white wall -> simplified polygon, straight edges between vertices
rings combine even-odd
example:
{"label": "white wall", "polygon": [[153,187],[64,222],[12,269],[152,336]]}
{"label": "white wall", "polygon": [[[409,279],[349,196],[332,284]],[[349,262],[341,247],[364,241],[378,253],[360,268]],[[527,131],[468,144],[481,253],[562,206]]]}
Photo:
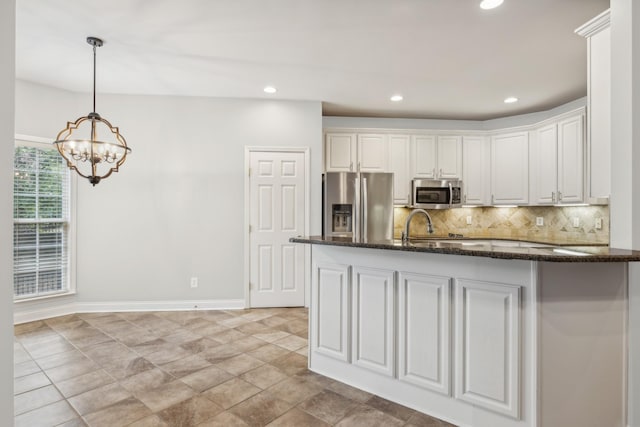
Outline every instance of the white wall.
{"label": "white wall", "polygon": [[15,38],[15,0],[0,2],[0,65],[0,138],[3,142],[0,146],[0,258],[2,267],[0,271],[0,344],[0,402],[0,425],[7,426],[13,425],[13,293],[12,266],[13,216],[12,208],[13,176],[13,148],[14,106]]}
{"label": "white wall", "polygon": [[[611,43],[612,47],[611,78],[611,136],[612,146],[611,159],[612,165],[611,190],[611,246],[640,250],[640,225],[637,221],[640,212],[640,139],[640,4],[631,0],[611,0]],[[640,427],[640,266],[634,263],[630,265],[629,340],[629,396],[628,400],[629,414],[629,426]]]}
{"label": "white wall", "polygon": [[[145,301],[187,301],[240,300],[244,298],[243,261],[244,146],[310,146],[311,166],[311,233],[320,233],[322,140],[321,107],[320,102],[305,102],[152,96],[102,95],[98,93],[97,111],[120,129],[133,151],[119,171],[93,188],[84,178],[78,181],[77,240],[77,303],[85,309],[113,302],[127,303]],[[67,122],[89,112],[90,100],[86,95],[75,94],[18,81],[16,133],[47,137],[55,135]],[[60,96],[65,110],[80,106],[74,111],[55,111],[56,119],[43,124],[30,118],[53,107],[50,98]],[[193,276],[199,277],[199,287],[191,290],[188,279]]]}

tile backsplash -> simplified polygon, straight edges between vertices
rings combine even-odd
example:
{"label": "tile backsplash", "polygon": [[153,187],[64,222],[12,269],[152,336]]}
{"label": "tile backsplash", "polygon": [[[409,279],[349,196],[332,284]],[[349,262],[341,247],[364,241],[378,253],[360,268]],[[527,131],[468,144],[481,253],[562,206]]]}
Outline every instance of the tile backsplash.
{"label": "tile backsplash", "polygon": [[[550,207],[536,206],[534,207],[489,207],[461,208],[442,210],[429,210],[434,226],[434,237],[446,237],[450,233],[461,234],[466,237],[495,238],[507,238],[542,241],[563,244],[609,244],[609,206],[590,206]],[[399,239],[406,219],[412,209],[397,206],[394,211],[394,236]],[[429,236],[426,232],[426,221],[424,215],[417,215],[412,220],[410,235],[414,237]],[[602,219],[602,229],[596,229],[596,219]],[[543,218],[544,226],[535,225],[538,217]],[[469,216],[471,224],[466,224]]]}

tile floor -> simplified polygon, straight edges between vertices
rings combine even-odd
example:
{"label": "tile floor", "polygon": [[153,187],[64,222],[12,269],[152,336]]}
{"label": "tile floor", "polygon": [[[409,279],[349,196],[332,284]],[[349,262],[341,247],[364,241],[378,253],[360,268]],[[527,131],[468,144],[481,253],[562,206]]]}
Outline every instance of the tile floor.
{"label": "tile floor", "polygon": [[15,326],[14,346],[15,426],[109,426],[293,426],[447,426],[451,425],[307,370],[307,309],[283,308],[223,311],[209,311],[75,314]]}

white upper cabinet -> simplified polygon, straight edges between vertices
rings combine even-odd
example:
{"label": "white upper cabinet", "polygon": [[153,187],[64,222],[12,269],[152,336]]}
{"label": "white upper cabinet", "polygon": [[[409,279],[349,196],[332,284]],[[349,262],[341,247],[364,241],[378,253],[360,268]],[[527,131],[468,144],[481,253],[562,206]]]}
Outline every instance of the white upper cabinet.
{"label": "white upper cabinet", "polygon": [[584,181],[584,144],[583,117],[581,113],[537,129],[531,145],[530,161],[531,175],[531,204],[541,204],[581,203],[584,199],[583,195]]}
{"label": "white upper cabinet", "polygon": [[387,143],[387,135],[383,134],[364,134],[333,132],[328,132],[325,138],[325,171],[330,172],[386,172],[388,168],[387,161],[388,156]]}
{"label": "white upper cabinet", "polygon": [[417,135],[412,136],[411,151],[411,158],[412,162],[411,166],[412,174],[412,178],[417,178],[432,179],[436,178],[437,157],[436,136]]}
{"label": "white upper cabinet", "polygon": [[529,136],[527,131],[507,134],[491,136],[491,203],[495,205],[504,204],[513,204],[520,205],[529,203],[528,191],[529,187]]}
{"label": "white upper cabinet", "polygon": [[490,203],[490,150],[488,138],[481,136],[465,136],[462,143],[463,163],[463,173],[462,177],[463,183],[463,204],[474,205],[485,205]]}
{"label": "white upper cabinet", "polygon": [[327,133],[325,143],[325,170],[328,172],[346,172],[355,171],[357,166],[357,156],[356,133]]}
{"label": "white upper cabinet", "polygon": [[558,202],[563,203],[581,203],[584,199],[583,195],[584,181],[584,145],[583,116],[579,115],[574,117],[563,120],[558,123]]}
{"label": "white upper cabinet", "polygon": [[413,177],[417,178],[434,179],[439,179],[460,178],[462,174],[462,136],[442,136],[414,135],[412,143],[412,163]]}
{"label": "white upper cabinet", "polygon": [[558,147],[557,140],[557,126],[556,123],[542,127],[535,132],[535,137],[531,145],[530,165],[531,169],[531,182],[532,204],[552,204],[557,203],[557,188],[558,166],[557,151]]}
{"label": "white upper cabinet", "polygon": [[357,137],[357,170],[361,172],[387,172],[387,158],[388,154],[387,149],[387,136],[384,134],[358,134]]}
{"label": "white upper cabinet", "polygon": [[389,164],[389,172],[394,173],[394,204],[399,205],[407,205],[410,203],[411,177],[409,170],[410,146],[410,135],[389,135],[388,140],[389,156],[388,154]]}
{"label": "white upper cabinet", "polygon": [[611,191],[611,56],[610,13],[608,9],[576,30],[576,33],[587,38],[588,61],[587,108],[587,201],[594,203],[607,202]]}
{"label": "white upper cabinet", "polygon": [[443,179],[460,178],[462,175],[462,136],[437,136],[437,162],[438,178]]}

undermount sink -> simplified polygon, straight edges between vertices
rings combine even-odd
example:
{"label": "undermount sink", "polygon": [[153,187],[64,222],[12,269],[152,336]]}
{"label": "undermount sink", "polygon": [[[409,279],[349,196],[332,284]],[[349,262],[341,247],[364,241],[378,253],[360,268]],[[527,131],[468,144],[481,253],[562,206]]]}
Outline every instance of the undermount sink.
{"label": "undermount sink", "polygon": [[417,239],[410,240],[410,245],[421,247],[484,247],[488,248],[493,247],[501,247],[506,248],[510,247],[531,248],[536,248],[553,247],[550,245],[540,243],[512,240],[477,239],[434,239],[425,240]]}

